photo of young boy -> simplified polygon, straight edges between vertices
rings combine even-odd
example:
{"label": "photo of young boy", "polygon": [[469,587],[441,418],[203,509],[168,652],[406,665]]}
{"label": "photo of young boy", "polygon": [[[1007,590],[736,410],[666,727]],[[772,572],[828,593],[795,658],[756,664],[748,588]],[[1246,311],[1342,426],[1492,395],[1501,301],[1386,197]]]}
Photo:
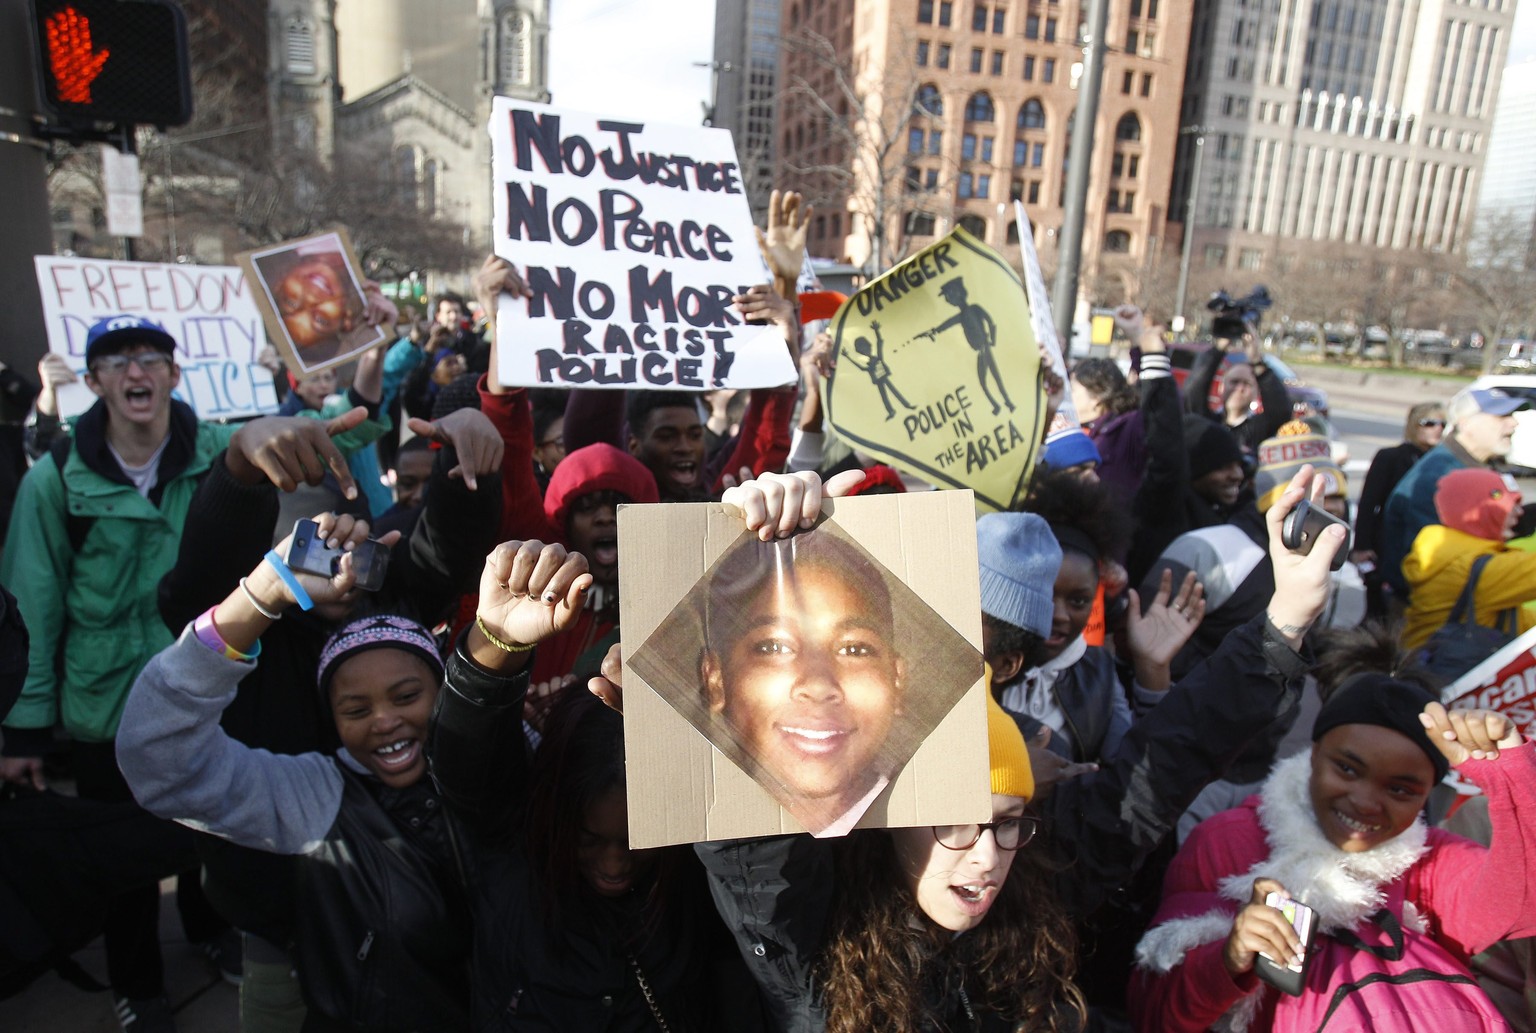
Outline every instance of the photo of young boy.
{"label": "photo of young boy", "polygon": [[785,811],[815,836],[838,836],[851,830],[980,672],[977,652],[908,588],[831,521],[815,529],[768,543],[747,535],[727,550],[633,657],[632,667],[721,752],[763,786]]}
{"label": "photo of young boy", "polygon": [[255,288],[254,295],[263,312],[268,332],[290,369],[302,378],[318,370],[345,362],[385,339],[384,328],[368,325],[363,318],[366,306],[361,279],[344,233],[337,231],[242,254],[240,260]]}

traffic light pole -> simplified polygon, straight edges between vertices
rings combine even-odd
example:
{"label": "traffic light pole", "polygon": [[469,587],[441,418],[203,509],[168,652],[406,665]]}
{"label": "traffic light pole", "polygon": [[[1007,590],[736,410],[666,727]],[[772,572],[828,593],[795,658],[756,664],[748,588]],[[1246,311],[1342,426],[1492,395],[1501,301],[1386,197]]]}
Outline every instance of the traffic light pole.
{"label": "traffic light pole", "polygon": [[33,256],[52,253],[53,247],[47,186],[46,145],[37,139],[33,31],[28,0],[0,0],[0,197],[5,198],[7,216],[4,246],[0,246],[0,360],[35,382],[35,365],[48,348]]}

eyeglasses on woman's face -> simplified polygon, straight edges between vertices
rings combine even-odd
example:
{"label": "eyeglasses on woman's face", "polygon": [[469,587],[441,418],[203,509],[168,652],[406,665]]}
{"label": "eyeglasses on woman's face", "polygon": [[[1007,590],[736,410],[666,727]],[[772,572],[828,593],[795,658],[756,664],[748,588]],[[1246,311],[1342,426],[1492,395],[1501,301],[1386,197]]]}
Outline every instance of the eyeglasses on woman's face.
{"label": "eyeglasses on woman's face", "polygon": [[992,830],[998,849],[1011,851],[1022,848],[1032,840],[1039,828],[1039,819],[1033,816],[1024,815],[984,824],[934,826],[932,830],[935,840],[942,846],[950,850],[961,851],[968,850],[978,842],[984,831]]}
{"label": "eyeglasses on woman's face", "polygon": [[1444,428],[1446,424],[1445,419],[1422,418],[1417,421],[1417,425],[1422,428]]}

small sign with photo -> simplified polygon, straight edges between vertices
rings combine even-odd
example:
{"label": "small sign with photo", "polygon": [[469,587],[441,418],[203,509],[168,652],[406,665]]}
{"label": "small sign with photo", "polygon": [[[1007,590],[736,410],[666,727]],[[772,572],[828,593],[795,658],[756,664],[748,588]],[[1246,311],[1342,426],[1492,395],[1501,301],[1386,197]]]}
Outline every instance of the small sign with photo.
{"label": "small sign with photo", "polygon": [[268,334],[290,371],[300,379],[346,362],[386,340],[386,330],[381,326],[369,326],[365,319],[364,279],[346,232],[340,229],[242,253],[237,258],[254,288],[253,294],[262,312]]}

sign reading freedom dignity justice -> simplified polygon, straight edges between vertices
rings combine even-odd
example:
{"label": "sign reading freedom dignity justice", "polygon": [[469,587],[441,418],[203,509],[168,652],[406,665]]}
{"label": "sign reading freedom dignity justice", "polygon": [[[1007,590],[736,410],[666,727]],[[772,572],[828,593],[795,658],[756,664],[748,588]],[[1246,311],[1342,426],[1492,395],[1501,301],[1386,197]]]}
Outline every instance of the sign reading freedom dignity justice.
{"label": "sign reading freedom dignity justice", "polygon": [[1040,358],[1021,277],[996,253],[960,228],[901,263],[851,297],[833,321],[835,369],[825,386],[826,416],[839,436],[852,446],[940,486],[973,489],[982,512],[1009,510],[1033,467],[1042,438]]}
{"label": "sign reading freedom dignity justice", "polygon": [[267,343],[261,316],[242,272],[233,267],[128,262],[53,256],[34,256],[50,351],[63,356],[82,381],[59,390],[60,415],[69,418],[85,412],[97,399],[83,382],[86,338],[91,324],[116,314],[138,316],[160,323],[177,342],[176,361],[181,371],[181,383],[173,395],[189,404],[202,419],[245,417],[275,412],[279,404],[270,372],[255,361]]}
{"label": "sign reading freedom dignity justice", "polygon": [[497,312],[498,365],[503,382],[514,385],[701,390],[776,386],[792,382],[797,374],[778,329],[744,324],[731,299],[770,278],[759,251],[729,131],[617,120],[497,96],[492,111],[494,252],[519,267],[534,295],[530,299],[503,297]]}

